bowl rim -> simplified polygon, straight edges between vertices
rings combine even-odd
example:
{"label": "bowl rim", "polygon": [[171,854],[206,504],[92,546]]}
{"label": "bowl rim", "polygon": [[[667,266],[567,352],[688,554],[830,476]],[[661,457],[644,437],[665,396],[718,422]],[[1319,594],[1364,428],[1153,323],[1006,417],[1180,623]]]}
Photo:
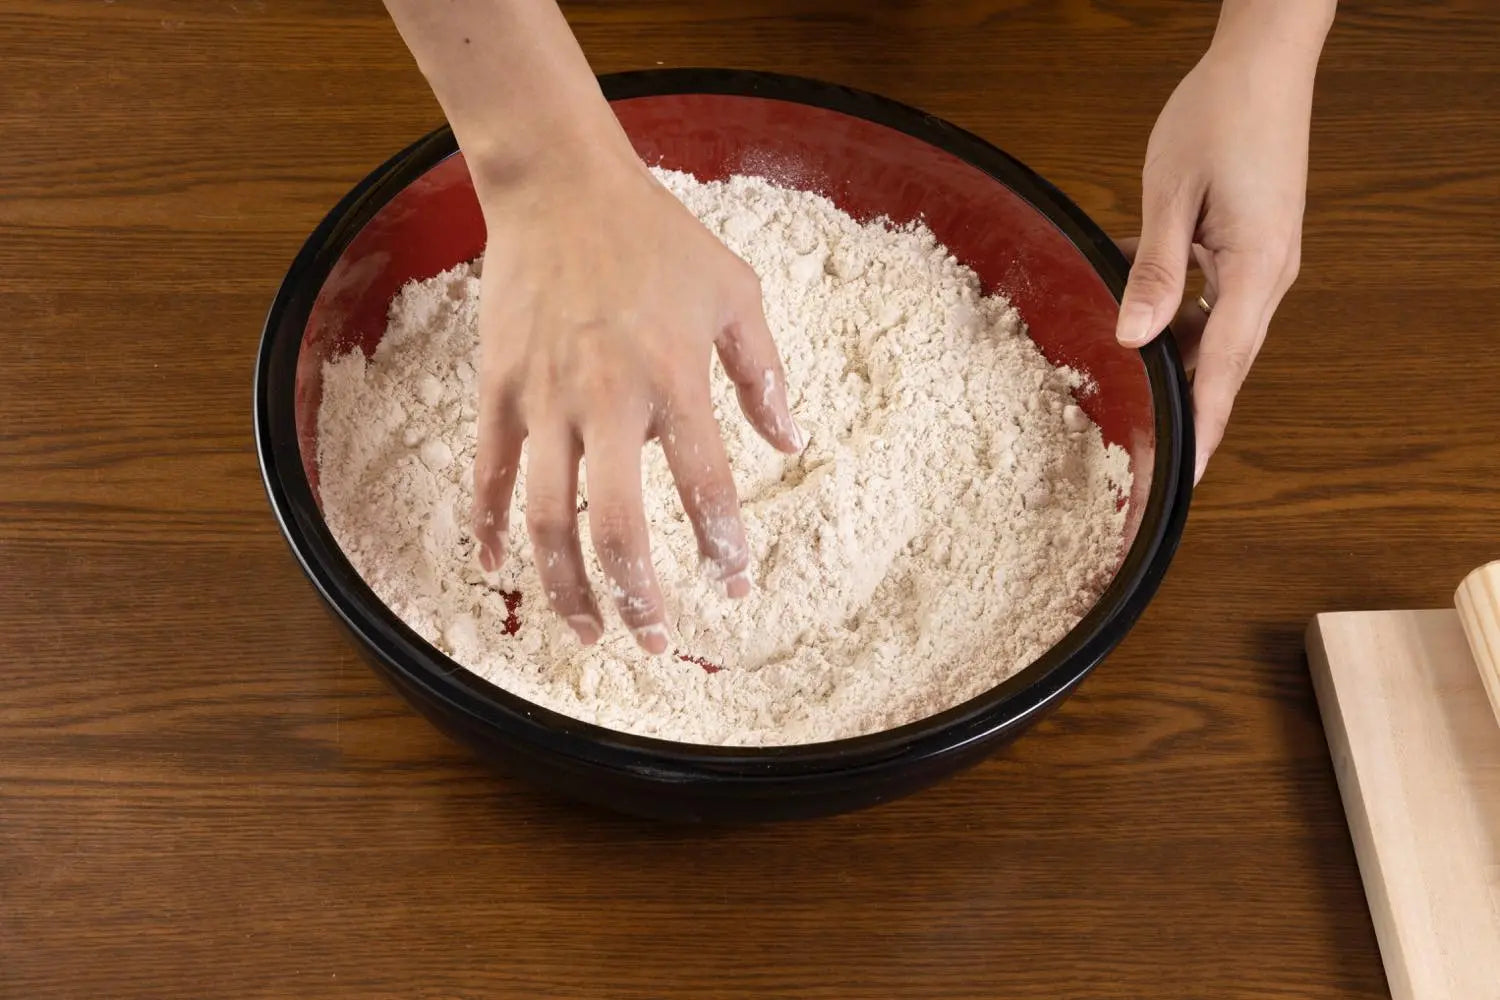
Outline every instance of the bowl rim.
{"label": "bowl rim", "polygon": [[[255,442],[265,490],[283,535],[323,601],[400,685],[530,749],[663,782],[686,782],[711,776],[755,783],[854,773],[946,755],[1026,724],[1072,690],[1127,634],[1159,587],[1184,531],[1192,492],[1193,432],[1186,374],[1170,330],[1139,350],[1152,392],[1156,445],[1150,490],[1137,533],[1110,585],[1077,625],[1037,659],[998,685],[937,714],[877,733],[814,743],[761,746],[724,746],[680,742],[628,733],[573,718],[525,700],[459,665],[408,627],[380,600],[349,563],[321,517],[302,464],[295,422],[295,373],[306,321],[327,275],[354,237],[394,195],[458,150],[452,131],[445,124],[398,152],[357,183],[325,216],[297,253],[268,310],[259,344],[253,389]],[[805,77],[738,69],[677,68],[629,71],[597,78],[608,100],[699,94],[788,101],[865,119],[938,147],[1003,183],[1055,226],[1083,254],[1118,302],[1129,267],[1117,245],[1059,189],[992,143],[935,116],[873,93]]]}

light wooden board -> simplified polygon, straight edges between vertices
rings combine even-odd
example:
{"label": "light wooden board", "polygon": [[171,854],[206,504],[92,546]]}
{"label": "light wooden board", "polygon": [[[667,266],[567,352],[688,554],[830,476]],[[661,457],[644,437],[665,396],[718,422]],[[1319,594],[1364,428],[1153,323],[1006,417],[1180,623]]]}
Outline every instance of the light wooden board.
{"label": "light wooden board", "polygon": [[1336,613],[1317,616],[1308,628],[1307,643],[1312,676],[1390,986],[1395,1000],[1500,1000],[1500,730],[1455,610]]}

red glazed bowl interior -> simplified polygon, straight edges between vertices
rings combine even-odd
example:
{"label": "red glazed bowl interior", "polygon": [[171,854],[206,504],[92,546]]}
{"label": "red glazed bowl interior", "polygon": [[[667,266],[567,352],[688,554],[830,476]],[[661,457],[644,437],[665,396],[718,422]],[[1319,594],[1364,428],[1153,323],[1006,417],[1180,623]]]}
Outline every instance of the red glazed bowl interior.
{"label": "red glazed bowl interior", "polygon": [[[885,217],[898,224],[921,219],[958,260],[976,270],[987,292],[1000,291],[1018,308],[1031,336],[1049,360],[1083,371],[1097,389],[1079,394],[1078,404],[1098,423],[1106,440],[1129,450],[1134,478],[1121,548],[1122,556],[1136,535],[1150,490],[1155,448],[1152,390],[1139,352],[1118,347],[1113,335],[1118,302],[1087,258],[1045,215],[993,177],[945,151],[892,128],[826,108],[748,95],[682,94],[616,100],[612,106],[641,157],[649,164],[690,172],[705,181],[746,173],[826,195],[858,220]],[[372,353],[384,331],[389,303],[405,281],[429,277],[481,253],[486,230],[462,155],[455,153],[395,195],[355,237],[333,267],[312,308],[304,332],[297,368],[296,423],[303,467],[317,497],[317,417],[323,363],[355,346]]]}
{"label": "red glazed bowl interior", "polygon": [[322,517],[317,488],[316,431],[323,364],[350,349],[373,351],[384,331],[389,303],[405,281],[429,277],[483,252],[486,234],[466,168],[449,131],[441,128],[392,158],[353,188],[312,233],[293,262],[267,316],[256,367],[256,442],[270,502],[287,540],[310,580],[377,672],[437,726],[497,764],[575,798],[654,818],[736,822],[827,815],[906,795],[978,760],[1052,710],[1122,640],[1157,591],[1182,535],[1190,502],[1193,441],[1186,380],[1170,334],[1137,351],[1119,348],[1112,332],[1128,264],[1106,236],[1059,192],[999,149],[930,115],[873,95],[806,79],[732,70],[692,69],[615,74],[600,83],[644,161],[689,172],[706,181],[744,172],[821,193],[860,220],[921,221],[992,290],[1011,298],[1046,357],[1084,372],[1094,386],[1077,400],[1111,442],[1129,450],[1134,477],[1114,580],[1076,627],[1024,669],[962,705],[881,733],[804,745],[743,748],[676,743],[610,730],[529,704],[456,665],[397,619],[343,556]]}

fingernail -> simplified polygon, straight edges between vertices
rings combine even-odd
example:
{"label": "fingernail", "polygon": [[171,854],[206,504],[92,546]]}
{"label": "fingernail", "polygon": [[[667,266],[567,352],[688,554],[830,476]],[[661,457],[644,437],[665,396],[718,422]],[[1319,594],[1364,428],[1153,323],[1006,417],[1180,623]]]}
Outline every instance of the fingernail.
{"label": "fingernail", "polygon": [[791,420],[792,444],[797,451],[803,450],[806,446],[807,442],[807,438],[805,433],[794,417]]}
{"label": "fingernail", "polygon": [[653,655],[659,655],[665,652],[667,648],[667,634],[664,626],[657,624],[652,624],[633,629],[632,631],[638,643],[649,653]]}
{"label": "fingernail", "polygon": [[1153,328],[1154,310],[1147,304],[1139,302],[1129,302],[1122,308],[1117,325],[1117,340],[1125,346],[1138,346],[1149,340],[1156,332]]}
{"label": "fingernail", "polygon": [[598,641],[602,633],[602,627],[596,618],[587,614],[575,614],[567,617],[567,622],[574,631],[581,643],[585,646],[589,646]]}
{"label": "fingernail", "polygon": [[741,599],[748,595],[751,589],[751,582],[747,571],[742,570],[722,580],[726,596],[732,599]]}
{"label": "fingernail", "polygon": [[1196,460],[1194,478],[1194,486],[1197,486],[1205,473],[1209,458],[1208,454],[1198,453]]}

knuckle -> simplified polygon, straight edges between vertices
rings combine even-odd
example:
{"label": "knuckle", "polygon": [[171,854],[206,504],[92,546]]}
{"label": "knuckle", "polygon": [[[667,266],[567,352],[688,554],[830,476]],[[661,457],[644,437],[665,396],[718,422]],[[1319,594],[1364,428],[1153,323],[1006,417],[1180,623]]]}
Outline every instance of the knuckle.
{"label": "knuckle", "polygon": [[748,559],[748,547],[741,522],[735,514],[711,508],[699,520],[700,551],[702,555],[731,572],[744,568]]}
{"label": "knuckle", "polygon": [[1252,366],[1255,354],[1250,345],[1238,344],[1231,344],[1210,352],[1205,351],[1200,360],[1200,367],[1218,370],[1230,388],[1230,394],[1244,382]]}
{"label": "knuckle", "polygon": [[564,526],[554,523],[537,523],[528,519],[528,531],[532,545],[533,557],[540,572],[555,570],[568,555],[571,548],[572,532]]}
{"label": "knuckle", "polygon": [[560,407],[561,397],[559,384],[549,365],[537,364],[528,371],[524,382],[515,393],[514,412],[526,428],[544,426]]}
{"label": "knuckle", "polygon": [[625,387],[623,373],[617,366],[597,361],[579,365],[574,377],[575,386],[585,403],[616,399],[620,397]]}
{"label": "knuckle", "polygon": [[622,560],[631,548],[631,539],[635,532],[636,522],[628,509],[618,504],[595,502],[590,505],[589,513],[592,532],[601,557]]}
{"label": "knuckle", "polygon": [[1176,271],[1163,257],[1160,251],[1151,250],[1139,254],[1131,268],[1129,282],[1139,288],[1165,292],[1176,288],[1180,280]]}
{"label": "knuckle", "polygon": [[527,525],[534,547],[539,551],[557,551],[565,549],[570,543],[576,532],[576,515],[573,507],[547,495],[534,493],[528,497],[526,516]]}
{"label": "knuckle", "polygon": [[485,391],[500,395],[508,394],[518,383],[523,369],[522,355],[518,353],[511,338],[492,336],[481,336],[475,373],[477,384]]}
{"label": "knuckle", "polygon": [[474,489],[477,496],[487,498],[503,488],[513,475],[514,469],[507,463],[496,458],[488,448],[476,458],[474,469]]}
{"label": "knuckle", "polygon": [[480,453],[500,451],[525,435],[525,426],[521,418],[521,405],[523,397],[518,378],[511,376],[481,375],[475,381],[474,402],[479,423],[477,443]]}
{"label": "knuckle", "polygon": [[1243,255],[1242,264],[1246,274],[1252,278],[1263,279],[1274,277],[1282,271],[1287,259],[1285,251],[1279,242],[1269,241],[1257,245],[1254,249]]}
{"label": "knuckle", "polygon": [[715,569],[719,580],[724,580],[744,572],[749,566],[748,552],[743,544],[737,545],[724,545],[716,546],[708,543],[701,554]]}
{"label": "knuckle", "polygon": [[666,357],[656,369],[659,373],[661,394],[672,418],[699,412],[711,405],[711,383],[704,373],[708,365],[686,364],[681,357]]}
{"label": "knuckle", "polygon": [[728,469],[715,469],[710,463],[691,463],[679,484],[685,508],[694,519],[706,527],[709,521],[734,518],[737,506],[732,489],[723,481]]}
{"label": "knuckle", "polygon": [[1225,352],[1224,363],[1231,376],[1238,382],[1243,382],[1248,375],[1253,363],[1254,357],[1253,353],[1250,349],[1243,347],[1234,347]]}
{"label": "knuckle", "polygon": [[509,504],[492,504],[482,500],[476,500],[472,510],[471,521],[474,531],[482,536],[496,531],[503,535],[509,526]]}
{"label": "knuckle", "polygon": [[1191,184],[1187,173],[1166,163],[1159,155],[1147,159],[1142,170],[1142,185],[1145,203],[1158,210],[1173,206],[1187,198],[1191,189]]}
{"label": "knuckle", "polygon": [[1248,278],[1264,281],[1288,280],[1296,274],[1300,267],[1301,257],[1301,243],[1299,234],[1276,232],[1243,241],[1242,249],[1235,253],[1234,265]]}
{"label": "knuckle", "polygon": [[557,613],[565,616],[575,614],[592,612],[591,596],[588,590],[576,581],[575,575],[561,567],[561,571],[554,570],[553,574],[542,573],[543,581],[550,607]]}
{"label": "knuckle", "polygon": [[614,599],[622,618],[629,627],[636,628],[660,621],[663,617],[661,600],[652,588],[640,587],[628,590],[615,585],[614,590]]}

